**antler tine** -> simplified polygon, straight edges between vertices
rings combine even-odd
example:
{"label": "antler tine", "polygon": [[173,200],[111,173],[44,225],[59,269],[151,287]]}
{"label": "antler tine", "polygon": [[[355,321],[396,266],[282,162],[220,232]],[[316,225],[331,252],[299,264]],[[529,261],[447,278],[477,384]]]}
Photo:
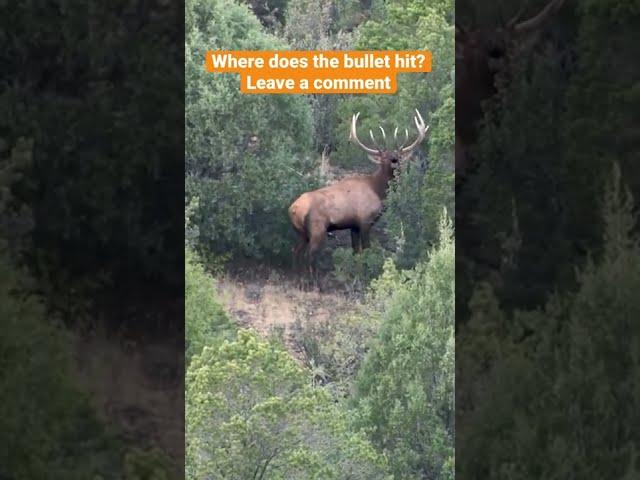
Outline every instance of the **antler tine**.
{"label": "antler tine", "polygon": [[386,135],[385,131],[382,126],[379,125],[379,129],[381,130],[383,138],[383,141],[386,147],[387,142]]}
{"label": "antler tine", "polygon": [[425,124],[424,120],[421,115],[417,108],[415,109],[416,114],[419,119],[422,126],[423,127],[425,127]]}
{"label": "antler tine", "polygon": [[409,139],[408,129],[406,127],[405,130],[405,138],[401,145],[398,148],[398,150],[403,150],[401,149],[405,146]]}
{"label": "antler tine", "polygon": [[372,132],[371,128],[369,131],[370,137],[372,140],[375,146],[380,150],[380,147]]}
{"label": "antler tine", "polygon": [[526,2],[523,2],[521,6],[515,15],[506,23],[506,27],[510,29],[511,28],[513,28],[524,13],[528,4],[527,0]]}
{"label": "antler tine", "polygon": [[512,27],[516,32],[523,33],[540,27],[549,16],[557,11],[561,7],[565,0],[551,0],[542,11],[541,11],[535,16],[529,19],[513,25]]}
{"label": "antler tine", "polygon": [[365,145],[358,139],[357,134],[357,127],[356,129],[357,120],[361,112],[357,112],[352,118],[349,140],[350,140],[361,148],[367,153],[376,155],[379,154],[380,150],[376,150]]}
{"label": "antler tine", "polygon": [[409,152],[417,147],[423,140],[429,127],[425,125],[425,123],[419,111],[415,108],[416,115],[414,119],[415,124],[418,131],[418,135],[415,141],[410,145],[406,147],[401,148],[401,152],[405,153]]}

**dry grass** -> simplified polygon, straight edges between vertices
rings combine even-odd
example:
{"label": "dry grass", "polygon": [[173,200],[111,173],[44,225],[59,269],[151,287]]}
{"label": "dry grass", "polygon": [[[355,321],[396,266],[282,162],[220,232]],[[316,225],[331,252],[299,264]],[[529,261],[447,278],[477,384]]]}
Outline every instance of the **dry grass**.
{"label": "dry grass", "polygon": [[132,340],[122,341],[98,333],[76,339],[75,352],[75,373],[82,388],[87,391],[98,415],[109,425],[115,425],[124,438],[137,445],[146,445],[159,448],[176,460],[184,457],[184,364],[177,365],[176,359],[183,358],[184,351],[177,351],[178,347],[161,343],[139,344]]}
{"label": "dry grass", "polygon": [[239,326],[252,328],[265,336],[277,335],[282,338],[286,347],[294,357],[301,361],[301,353],[298,346],[293,340],[293,330],[297,324],[303,325],[308,322],[325,323],[332,319],[358,310],[361,306],[359,299],[336,290],[332,291],[300,288],[300,281],[294,277],[287,277],[273,270],[269,272],[255,272],[250,281],[244,276],[228,274],[220,278],[217,284],[218,298],[226,310]]}

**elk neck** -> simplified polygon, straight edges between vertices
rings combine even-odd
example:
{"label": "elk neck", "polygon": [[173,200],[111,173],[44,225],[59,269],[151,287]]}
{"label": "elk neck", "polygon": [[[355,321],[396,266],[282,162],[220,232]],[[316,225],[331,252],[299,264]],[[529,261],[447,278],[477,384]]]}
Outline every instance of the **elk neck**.
{"label": "elk neck", "polygon": [[371,184],[374,190],[380,199],[383,200],[386,198],[389,183],[393,175],[393,171],[391,167],[388,163],[381,163],[376,172],[370,175],[371,180]]}

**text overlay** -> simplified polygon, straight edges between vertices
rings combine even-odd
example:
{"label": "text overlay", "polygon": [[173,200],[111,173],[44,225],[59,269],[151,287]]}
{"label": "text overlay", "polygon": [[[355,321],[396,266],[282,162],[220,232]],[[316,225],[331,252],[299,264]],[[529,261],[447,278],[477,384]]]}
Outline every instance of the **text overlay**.
{"label": "text overlay", "polygon": [[432,57],[430,52],[425,50],[405,51],[212,51],[206,53],[205,65],[208,72],[217,73],[239,73],[241,77],[240,89],[244,94],[393,94],[397,92],[397,82],[396,77],[398,73],[423,73],[430,72],[432,67]]}

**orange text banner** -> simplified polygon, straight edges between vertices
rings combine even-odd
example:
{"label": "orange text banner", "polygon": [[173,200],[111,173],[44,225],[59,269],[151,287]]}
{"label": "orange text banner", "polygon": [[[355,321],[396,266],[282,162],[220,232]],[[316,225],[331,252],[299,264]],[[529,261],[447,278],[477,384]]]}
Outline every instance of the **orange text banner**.
{"label": "orange text banner", "polygon": [[343,93],[366,94],[392,94],[397,92],[396,73],[430,73],[432,66],[431,52],[424,50],[400,51],[216,51],[212,50],[207,52],[205,62],[206,70],[213,73],[239,73],[241,77],[241,92],[249,94],[322,94]]}

